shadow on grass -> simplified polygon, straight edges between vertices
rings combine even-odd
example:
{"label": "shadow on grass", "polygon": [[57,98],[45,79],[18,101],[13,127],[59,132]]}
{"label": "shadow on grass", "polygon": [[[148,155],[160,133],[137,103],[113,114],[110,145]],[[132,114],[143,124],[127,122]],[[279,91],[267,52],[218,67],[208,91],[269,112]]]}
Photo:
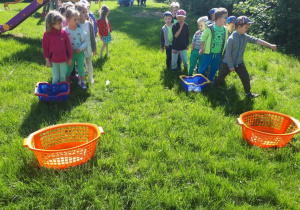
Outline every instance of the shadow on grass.
{"label": "shadow on grass", "polygon": [[113,31],[119,31],[125,33],[129,35],[130,39],[134,39],[138,44],[138,45],[142,45],[152,49],[158,49],[160,46],[160,36],[161,28],[164,24],[162,17],[162,10],[165,8],[155,7],[157,8],[150,7],[152,8],[138,7],[119,7],[111,11],[109,18]]}
{"label": "shadow on grass", "polygon": [[9,60],[13,58],[16,58],[16,62],[20,62],[21,63],[25,61],[27,62],[41,64],[39,65],[44,65],[45,63],[42,50],[42,41],[40,38],[36,38],[24,37],[16,35],[10,34],[5,34],[0,36],[3,41],[12,39],[17,41],[20,43],[28,46],[27,48],[19,51],[13,54],[8,57],[3,57],[2,60]]}
{"label": "shadow on grass", "polygon": [[93,62],[93,66],[95,69],[95,67],[101,71],[103,70],[103,66],[108,60],[108,58],[105,54],[100,60],[99,56],[96,61],[97,62]]}
{"label": "shadow on grass", "polygon": [[42,102],[32,103],[30,112],[27,116],[23,121],[20,127],[19,132],[23,137],[27,137],[31,133],[36,131],[47,125],[55,125],[60,120],[62,115],[71,115],[71,110],[76,107],[80,105],[86,101],[90,95],[90,93],[78,86],[77,82],[71,83],[71,89],[70,94],[66,102]]}
{"label": "shadow on grass", "polygon": [[206,96],[210,103],[213,109],[214,108],[219,107],[221,106],[225,108],[225,114],[228,115],[237,116],[247,111],[253,110],[253,100],[255,100],[256,99],[251,99],[247,97],[245,97],[241,99],[238,94],[235,86],[227,88],[225,85],[222,85],[217,87],[213,87],[209,85],[204,90],[203,92],[202,92],[204,96]]}

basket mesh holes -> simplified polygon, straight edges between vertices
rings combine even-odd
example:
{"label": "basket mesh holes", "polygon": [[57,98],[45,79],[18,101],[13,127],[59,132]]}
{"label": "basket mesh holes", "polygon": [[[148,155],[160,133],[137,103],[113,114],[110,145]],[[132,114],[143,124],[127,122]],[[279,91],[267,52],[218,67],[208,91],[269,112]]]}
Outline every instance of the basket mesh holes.
{"label": "basket mesh holes", "polygon": [[284,119],[284,117],[276,115],[268,114],[256,114],[258,113],[246,116],[245,116],[244,122],[249,126],[255,126],[268,127],[279,130],[281,126]]}

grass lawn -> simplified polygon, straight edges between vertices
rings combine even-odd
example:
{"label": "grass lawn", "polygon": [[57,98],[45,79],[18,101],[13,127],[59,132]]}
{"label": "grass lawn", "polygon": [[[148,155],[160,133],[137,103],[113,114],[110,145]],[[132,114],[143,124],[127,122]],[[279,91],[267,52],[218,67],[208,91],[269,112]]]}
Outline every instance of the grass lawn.
{"label": "grass lawn", "polygon": [[[113,31],[109,57],[99,60],[96,55],[93,60],[95,84],[84,91],[75,84],[71,84],[71,93],[66,103],[40,103],[34,92],[35,84],[40,81],[51,81],[51,70],[46,68],[41,46],[44,24],[40,10],[12,31],[0,35],[0,209],[300,209],[300,134],[296,135],[289,144],[282,148],[264,149],[249,145],[242,137],[242,131],[236,120],[241,113],[251,110],[270,110],[284,113],[300,120],[300,91],[299,60],[269,49],[249,44],[245,54],[245,63],[250,74],[252,91],[261,95],[252,101],[245,98],[243,87],[237,75],[233,73],[226,78],[226,84],[217,88],[207,88],[203,93],[186,93],[182,90],[178,75],[185,73],[172,74],[165,67],[165,53],[160,52],[160,31],[163,24],[162,13],[169,9],[168,5],[147,0],[147,7],[137,7],[129,8],[119,7],[115,1],[103,1],[111,10],[109,17]],[[98,142],[95,156],[85,164],[65,170],[53,170],[40,168],[32,151],[22,147],[23,139],[36,130],[55,124],[69,122],[89,122],[104,127],[105,133]],[[2,2],[0,8],[0,24],[4,24],[29,3],[20,3],[10,6],[11,11],[5,11]],[[197,28],[196,17],[188,16],[185,22],[189,23],[191,38]],[[91,9],[98,18],[97,5],[92,5]],[[105,85],[106,79],[111,81],[108,91]],[[100,48],[100,43],[98,39],[98,53]]]}

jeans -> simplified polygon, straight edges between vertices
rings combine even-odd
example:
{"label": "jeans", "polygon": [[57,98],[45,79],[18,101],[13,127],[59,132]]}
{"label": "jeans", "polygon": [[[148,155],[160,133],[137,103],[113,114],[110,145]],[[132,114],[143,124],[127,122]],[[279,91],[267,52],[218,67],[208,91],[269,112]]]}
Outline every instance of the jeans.
{"label": "jeans", "polygon": [[[172,68],[174,71],[177,67],[178,57],[180,54],[180,57],[184,64],[184,67],[187,68],[188,66],[188,61],[187,50],[182,50],[178,51],[176,50],[172,50]],[[174,52],[177,51],[176,53]]]}
{"label": "jeans", "polygon": [[199,68],[198,73],[201,74],[205,74],[205,72],[209,65],[210,65],[210,70],[208,74],[208,79],[211,81],[213,81],[215,75],[219,67],[220,60],[221,54],[222,53],[211,53],[209,54],[203,54],[202,62],[200,67]]}

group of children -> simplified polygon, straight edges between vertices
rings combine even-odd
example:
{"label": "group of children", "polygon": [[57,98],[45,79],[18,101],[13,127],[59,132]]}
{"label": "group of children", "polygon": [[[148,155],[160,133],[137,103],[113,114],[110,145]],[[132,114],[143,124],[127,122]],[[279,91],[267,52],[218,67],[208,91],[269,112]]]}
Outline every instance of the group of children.
{"label": "group of children", "polygon": [[[86,89],[85,77],[86,71],[89,75],[89,81],[92,85],[94,82],[93,73],[92,56],[97,54],[97,48],[96,44],[97,28],[102,44],[99,57],[102,58],[102,54],[105,47],[106,51],[106,55],[108,56],[108,45],[111,41],[111,33],[112,29],[108,20],[109,8],[105,5],[100,8],[100,18],[96,22],[94,15],[89,10],[89,2],[82,0],[74,5],[70,3],[63,4],[59,12],[54,10],[48,13],[45,19],[45,32],[42,40],[43,52],[46,62],[47,67],[50,67],[52,72],[52,84],[56,84],[65,81],[72,82],[70,78],[72,72],[75,71],[75,64],[77,67],[79,78],[78,84],[84,89]],[[84,66],[87,68],[85,73]]]}
{"label": "group of children", "polygon": [[[186,70],[188,70],[188,75],[192,76],[197,63],[198,65],[198,74],[206,75],[214,86],[220,85],[225,78],[230,72],[235,71],[241,79],[247,97],[257,97],[258,95],[251,92],[250,87],[250,79],[249,74],[244,64],[243,57],[247,43],[257,44],[269,47],[276,51],[276,46],[265,41],[251,36],[246,33],[249,27],[252,22],[245,16],[241,16],[237,18],[233,16],[228,17],[228,11],[224,8],[212,8],[209,13],[211,20],[206,16],[200,17],[197,21],[198,29],[194,35],[192,41],[190,59],[190,68],[188,68],[188,60],[187,51],[189,48],[189,28],[187,23],[185,23],[186,13],[184,10],[180,10],[180,4],[174,1],[171,5],[171,12],[167,11],[163,15],[165,23],[161,31],[161,46],[162,52],[166,51],[166,66],[174,71],[182,65],[178,61],[179,56],[180,57]],[[219,74],[215,80],[215,75],[219,68]]]}

